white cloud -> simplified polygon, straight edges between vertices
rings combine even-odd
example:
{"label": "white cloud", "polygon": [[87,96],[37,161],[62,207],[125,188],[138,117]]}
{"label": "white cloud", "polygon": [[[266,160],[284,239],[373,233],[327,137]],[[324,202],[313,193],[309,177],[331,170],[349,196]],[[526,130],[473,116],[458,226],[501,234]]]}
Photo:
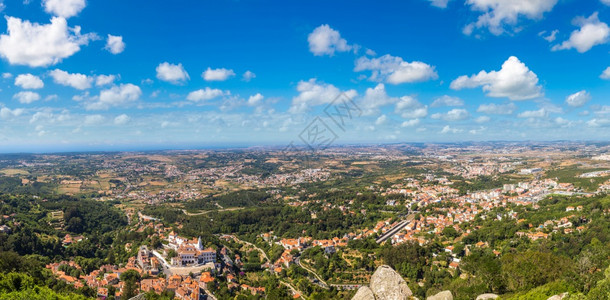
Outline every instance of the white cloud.
{"label": "white cloud", "polygon": [[422,104],[413,97],[409,96],[402,96],[395,106],[395,113],[399,114],[402,117],[408,119],[425,118],[428,114],[428,107]]}
{"label": "white cloud", "polygon": [[242,80],[248,82],[255,78],[256,78],[256,74],[248,70],[242,74]]}
{"label": "white cloud", "polygon": [[23,88],[24,89],[39,89],[44,87],[44,84],[42,80],[37,76],[27,73],[29,74],[21,74],[16,77],[15,80],[14,84]]}
{"label": "white cloud", "polygon": [[97,125],[102,123],[106,120],[105,119],[102,115],[97,114],[95,115],[89,115],[85,116],[84,124],[87,125]]}
{"label": "white cloud", "polygon": [[436,108],[434,107],[453,106],[463,106],[465,102],[461,99],[457,97],[447,96],[449,95],[445,95],[435,99],[433,103],[429,106]]}
{"label": "white cloud", "polygon": [[163,81],[169,82],[173,84],[179,84],[184,82],[190,79],[188,74],[183,67],[182,64],[171,64],[167,62],[163,62],[157,66],[156,70],[157,74],[156,77]]}
{"label": "white cloud", "polygon": [[600,2],[606,5],[610,6],[610,0],[600,0]]}
{"label": "white cloud", "polygon": [[432,120],[433,119],[441,119],[447,121],[459,121],[469,119],[470,115],[468,111],[464,109],[453,109],[446,113],[447,114],[438,113],[431,115]]}
{"label": "white cloud", "polygon": [[453,128],[448,125],[447,125],[445,126],[444,126],[440,133],[443,134],[452,133],[454,134],[463,132],[463,130],[461,129]]}
{"label": "white cloud", "polygon": [[412,127],[416,126],[420,124],[420,119],[413,119],[405,121],[401,124],[401,127]]}
{"label": "white cloud", "polygon": [[610,79],[610,67],[607,67],[602,73],[600,76],[601,79],[606,79],[606,80]]}
{"label": "white cloud", "polygon": [[98,75],[96,78],[95,86],[102,86],[106,85],[111,84],[115,81],[116,77],[115,75]]}
{"label": "white cloud", "polygon": [[349,45],[345,39],[341,38],[340,33],[329,26],[330,25],[325,24],[318,27],[312,32],[308,35],[309,48],[312,53],[317,56],[328,55],[333,56],[335,52],[346,52],[351,50],[354,46]]}
{"label": "white cloud", "polygon": [[[289,110],[290,113],[302,113],[308,111],[311,107],[319,105],[331,103],[334,100],[342,93],[338,88],[331,84],[319,83],[313,78],[307,81],[300,81],[297,86],[298,95],[292,99],[292,104]],[[346,96],[353,99],[357,94],[355,90],[351,90],[344,92]]]}
{"label": "white cloud", "polygon": [[253,95],[248,98],[247,103],[250,106],[255,106],[259,104],[260,104],[263,99],[264,98],[262,94],[258,93],[254,95]]}
{"label": "white cloud", "polygon": [[37,93],[29,91],[23,91],[14,95],[13,98],[18,100],[19,102],[23,104],[27,104],[40,100],[41,96]]}
{"label": "white cloud", "polygon": [[570,95],[566,97],[566,101],[565,99],[566,104],[572,107],[581,107],[585,105],[590,99],[591,101],[591,96],[587,91],[583,90],[576,93]]}
{"label": "white cloud", "polygon": [[541,37],[550,43],[556,40],[556,36],[558,32],[559,34],[559,30],[553,30],[550,34],[549,32],[547,36],[546,34],[548,33],[545,31],[543,31],[538,34]]}
{"label": "white cloud", "polygon": [[492,119],[488,116],[481,116],[475,119],[476,124],[477,123],[486,123],[490,121]]}
{"label": "white cloud", "polygon": [[580,27],[580,29],[576,30],[571,33],[570,38],[562,43],[552,47],[553,51],[569,49],[575,48],[580,53],[586,52],[596,45],[607,43],[610,39],[610,27],[605,23],[599,20],[597,11],[588,18],[580,17],[575,18],[573,22],[576,25]]}
{"label": "white cloud", "polygon": [[558,117],[554,119],[554,122],[558,125],[559,125],[563,127],[568,127],[572,125],[573,123],[573,122],[568,120],[561,117]]}
{"label": "white cloud", "polygon": [[426,0],[428,1],[432,4],[430,5],[440,8],[446,8],[450,0]]}
{"label": "white cloud", "polygon": [[487,72],[483,70],[475,75],[470,76],[463,75],[451,82],[450,87],[455,90],[467,88],[475,88],[481,86],[483,91],[487,92],[487,96],[492,97],[506,97],[512,100],[525,100],[539,97],[543,95],[542,88],[538,83],[539,79],[531,70],[515,56],[510,56],[503,64],[501,70]]}
{"label": "white cloud", "polygon": [[383,124],[387,122],[388,119],[386,115],[385,114],[380,116],[379,116],[375,122],[376,125],[378,126]]}
{"label": "white cloud", "polygon": [[88,44],[89,41],[97,37],[93,34],[80,35],[80,27],[68,28],[65,18],[55,17],[51,19],[51,23],[42,25],[37,23],[33,23],[13,17],[6,17],[8,34],[4,34],[0,35],[0,55],[6,59],[10,64],[23,65],[27,65],[33,67],[43,67],[59,63],[63,59],[71,56],[80,50],[80,46]]}
{"label": "white cloud", "polygon": [[12,78],[13,76],[14,75],[8,72],[4,72],[3,74],[2,72],[2,78],[5,79]]}
{"label": "white cloud", "polygon": [[595,118],[588,121],[587,124],[590,127],[605,127],[610,126],[610,119],[606,118]]}
{"label": "white cloud", "polygon": [[130,121],[130,117],[129,116],[125,114],[122,114],[114,118],[114,124],[117,125],[123,125],[129,122]]}
{"label": "white cloud", "polygon": [[90,88],[93,82],[93,78],[83,74],[77,73],[69,73],[60,69],[56,69],[49,72],[50,76],[53,78],[54,82],[61,85],[68,86],[72,87],[76,89],[83,90]]}
{"label": "white cloud", "polygon": [[224,95],[228,95],[230,93],[228,92],[223,92],[222,90],[218,89],[212,89],[208,87],[204,88],[206,89],[201,89],[191,92],[187,95],[187,100],[195,102],[198,102],[210,100]]}
{"label": "white cloud", "polygon": [[405,62],[402,58],[392,56],[388,54],[378,58],[360,57],[355,63],[354,71],[359,72],[367,70],[373,71],[369,79],[373,81],[384,81],[388,83],[395,84],[419,82],[436,79],[439,78],[434,67],[422,62],[417,61],[411,62]]}
{"label": "white cloud", "polygon": [[122,36],[115,36],[108,34],[107,41],[105,48],[107,50],[111,53],[116,55],[123,52],[126,46],[123,40]]}
{"label": "white cloud", "polygon": [[90,103],[86,104],[86,109],[91,110],[100,110],[107,109],[111,107],[120,106],[125,105],[138,100],[142,93],[141,89],[137,86],[132,84],[120,84],[122,85],[112,87],[101,91],[99,97],[97,97],[97,101]]}
{"label": "white cloud", "polygon": [[508,115],[512,114],[516,111],[517,107],[513,102],[506,104],[493,104],[495,103],[487,104],[481,104],[477,110],[477,112],[491,114],[504,115]]}
{"label": "white cloud", "polygon": [[482,12],[476,22],[468,24],[463,31],[465,34],[469,35],[473,32],[475,28],[488,28],[491,33],[495,35],[499,35],[505,32],[508,28],[516,26],[518,22],[521,18],[532,19],[540,19],[545,12],[551,11],[557,2],[557,0],[467,0],[466,4],[470,5],[471,10]]}
{"label": "white cloud", "polygon": [[373,88],[369,88],[365,91],[365,95],[359,103],[359,107],[363,110],[363,115],[367,116],[379,114],[379,108],[388,105],[393,104],[398,102],[400,100],[397,98],[391,97],[387,95],[384,84],[379,84]]}
{"label": "white cloud", "polygon": [[54,15],[59,17],[68,18],[76,15],[85,8],[86,4],[85,0],[43,0],[43,5],[46,12]]}
{"label": "white cloud", "polygon": [[235,75],[234,70],[222,68],[212,69],[208,67],[202,74],[202,78],[207,81],[224,81],[231,77]]}
{"label": "white cloud", "polygon": [[0,118],[4,119],[8,119],[22,115],[24,112],[24,110],[19,108],[18,109],[14,109],[12,110],[6,107],[2,107],[1,109],[0,107]]}
{"label": "white cloud", "polygon": [[475,129],[469,130],[469,133],[473,135],[477,135],[480,134],[487,129],[486,127],[482,126],[477,129]]}
{"label": "white cloud", "polygon": [[525,111],[519,114],[518,115],[519,118],[542,118],[547,116],[548,115],[548,111],[543,108],[542,108],[538,110],[529,111]]}

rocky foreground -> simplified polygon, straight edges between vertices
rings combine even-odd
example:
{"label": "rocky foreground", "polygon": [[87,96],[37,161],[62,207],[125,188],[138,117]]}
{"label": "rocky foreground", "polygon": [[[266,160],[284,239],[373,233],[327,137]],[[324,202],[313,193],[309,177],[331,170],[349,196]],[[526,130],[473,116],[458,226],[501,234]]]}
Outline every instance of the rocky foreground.
{"label": "rocky foreground", "polygon": [[[416,299],[404,279],[394,270],[390,266],[382,265],[376,270],[371,279],[369,286],[362,286],[353,297],[352,300],[399,300]],[[428,300],[453,300],[453,294],[449,291],[443,291],[435,295],[426,298]],[[482,294],[477,297],[476,300],[486,300],[498,298],[498,295],[492,294]]]}

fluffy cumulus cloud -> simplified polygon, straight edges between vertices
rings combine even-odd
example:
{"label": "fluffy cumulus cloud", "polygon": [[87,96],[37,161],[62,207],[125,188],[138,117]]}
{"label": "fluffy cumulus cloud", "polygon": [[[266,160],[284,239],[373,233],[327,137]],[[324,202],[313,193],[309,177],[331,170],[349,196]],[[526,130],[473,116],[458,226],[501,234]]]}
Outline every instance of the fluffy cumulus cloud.
{"label": "fluffy cumulus cloud", "polygon": [[402,118],[409,119],[418,119],[426,117],[428,114],[428,107],[422,104],[416,99],[410,96],[403,96],[398,101],[395,106],[395,113],[399,114]]}
{"label": "fluffy cumulus cloud", "polygon": [[457,97],[447,96],[449,95],[445,95],[438,98],[436,98],[430,106],[434,108],[438,107],[449,106],[463,106],[465,102],[461,99]]}
{"label": "fluffy cumulus cloud", "polygon": [[256,78],[256,74],[252,72],[249,70],[248,70],[242,74],[242,80],[248,82],[255,78]]}
{"label": "fluffy cumulus cloud", "polygon": [[517,106],[513,103],[503,104],[497,104],[492,103],[488,104],[481,104],[477,110],[477,112],[482,113],[490,114],[503,115],[508,115],[512,114],[517,110]]}
{"label": "fluffy cumulus cloud", "polygon": [[362,110],[364,116],[376,115],[380,113],[380,108],[384,106],[397,103],[400,100],[397,98],[388,96],[384,84],[379,84],[373,88],[368,88],[365,92],[364,96],[360,102],[359,101],[359,106]]}
{"label": "fluffy cumulus cloud", "polygon": [[463,132],[463,130],[462,129],[454,128],[448,125],[444,126],[440,133],[443,134],[448,134],[450,133],[455,134]]}
{"label": "fluffy cumulus cloud", "polygon": [[610,39],[610,27],[605,23],[599,20],[597,11],[587,18],[581,17],[575,18],[573,22],[576,25],[580,27],[580,29],[573,31],[568,39],[560,44],[553,46],[552,51],[570,49],[576,49],[580,54],[589,51],[593,46],[607,43]]}
{"label": "fluffy cumulus cloud", "polygon": [[253,95],[248,98],[247,103],[250,106],[256,106],[260,104],[264,98],[264,97],[262,94],[258,93],[254,95]]}
{"label": "fluffy cumulus cloud", "polygon": [[0,35],[0,56],[8,60],[9,64],[26,65],[33,67],[43,67],[59,63],[63,59],[71,56],[80,50],[80,46],[88,44],[89,41],[97,37],[93,34],[80,34],[80,27],[68,28],[66,19],[58,17],[51,18],[51,24],[43,24],[33,23],[13,17],[6,17],[8,34],[4,34]]}
{"label": "fluffy cumulus cloud", "polygon": [[49,74],[53,79],[54,82],[61,85],[68,86],[72,87],[76,89],[83,90],[90,88],[94,80],[93,78],[83,74],[77,73],[69,73],[60,69],[56,69],[49,72]]}
{"label": "fluffy cumulus cloud", "polygon": [[317,56],[327,55],[331,56],[335,54],[335,52],[346,52],[352,50],[353,46],[349,45],[346,40],[342,38],[339,32],[333,29],[329,25],[325,24],[318,27],[312,32],[308,35],[309,48],[312,53]]}
{"label": "fluffy cumulus cloud", "polygon": [[8,119],[20,116],[21,115],[24,113],[24,109],[19,108],[17,109],[10,109],[6,107],[2,107],[1,109],[0,107],[0,118],[4,119]]}
{"label": "fluffy cumulus cloud", "polygon": [[111,84],[115,81],[116,77],[115,75],[98,75],[95,80],[95,85],[98,86],[102,86],[106,85]]}
{"label": "fluffy cumulus cloud", "polygon": [[207,81],[224,81],[233,76],[235,76],[234,70],[222,68],[212,69],[208,67],[202,74],[202,78]]}
{"label": "fluffy cumulus cloud", "polygon": [[403,122],[401,125],[401,127],[414,127],[420,124],[421,123],[420,119],[411,119],[413,120],[408,120]]}
{"label": "fluffy cumulus cloud", "polygon": [[89,110],[101,110],[111,108],[109,107],[123,106],[138,100],[142,93],[141,89],[137,86],[133,84],[120,84],[122,85],[112,87],[108,89],[102,90],[96,100],[98,100],[87,104],[86,107]]}
{"label": "fluffy cumulus cloud", "polygon": [[[289,110],[292,113],[302,113],[308,111],[314,106],[331,103],[334,100],[343,92],[331,84],[326,84],[318,81],[314,78],[307,81],[300,81],[297,85],[297,91],[300,93],[292,99],[292,104]],[[350,90],[344,92],[347,97],[354,98],[357,94],[355,90]]]}
{"label": "fluffy cumulus cloud", "polygon": [[458,121],[465,120],[471,117],[468,111],[464,109],[453,109],[446,113],[438,113],[431,115],[432,120],[433,119],[438,119],[448,121]]}
{"label": "fluffy cumulus cloud", "polygon": [[44,84],[42,80],[37,76],[27,73],[29,74],[21,74],[16,77],[15,80],[14,85],[19,86],[24,89],[39,89],[44,87]]}
{"label": "fluffy cumulus cloud", "polygon": [[487,72],[483,70],[476,75],[468,76],[460,76],[451,83],[450,87],[455,90],[470,88],[482,87],[483,91],[487,92],[487,96],[492,97],[506,97],[512,100],[523,100],[536,98],[543,96],[542,88],[538,83],[539,80],[536,74],[533,72],[515,56],[512,56],[502,64],[502,68],[498,71]]}
{"label": "fluffy cumulus cloud", "polygon": [[43,4],[44,8],[47,13],[55,15],[59,17],[68,18],[76,15],[85,8],[86,4],[85,0],[43,0]]}
{"label": "fluffy cumulus cloud", "polygon": [[568,96],[565,101],[567,105],[571,106],[572,107],[580,107],[584,106],[587,102],[591,100],[591,96],[587,91],[583,90],[578,92],[577,92]]}
{"label": "fluffy cumulus cloud", "polygon": [[607,67],[602,73],[600,76],[601,79],[609,80],[610,78],[610,67]]}
{"label": "fluffy cumulus cloud", "polygon": [[29,91],[23,91],[14,95],[13,98],[17,100],[21,103],[23,104],[27,104],[40,100],[41,96],[37,93]]}
{"label": "fluffy cumulus cloud", "polygon": [[494,35],[499,35],[505,32],[509,29],[517,25],[520,19],[541,19],[544,13],[551,11],[556,4],[558,0],[467,0],[466,4],[470,6],[471,10],[483,13],[478,18],[476,22],[468,24],[462,31],[469,36],[475,29],[486,28]]}
{"label": "fluffy cumulus cloud", "polygon": [[549,112],[545,109],[543,108],[539,108],[541,109],[535,110],[525,111],[521,113],[518,114],[517,117],[522,118],[543,118],[547,116]]}
{"label": "fluffy cumulus cloud", "polygon": [[187,95],[187,100],[195,102],[201,102],[214,99],[225,95],[229,95],[229,92],[225,92],[219,89],[212,89],[208,87],[204,88],[206,89],[201,89],[191,92]]}
{"label": "fluffy cumulus cloud", "polygon": [[157,75],[155,76],[160,80],[172,83],[173,84],[178,84],[183,83],[190,79],[188,74],[181,64],[171,64],[167,62],[163,62],[157,66],[156,71]]}
{"label": "fluffy cumulus cloud", "polygon": [[105,47],[106,50],[115,55],[123,52],[126,46],[123,40],[122,36],[116,36],[108,34],[107,41]]}
{"label": "fluffy cumulus cloud", "polygon": [[122,114],[114,118],[114,124],[117,125],[122,125],[126,124],[130,121],[130,117],[129,116],[125,114]]}
{"label": "fluffy cumulus cloud", "polygon": [[417,61],[411,62],[405,62],[402,58],[389,55],[384,55],[384,56],[377,58],[362,57],[356,60],[354,71],[359,72],[368,70],[373,71],[369,79],[373,81],[384,81],[391,84],[396,84],[418,82],[430,80],[439,78],[434,67],[422,62]]}

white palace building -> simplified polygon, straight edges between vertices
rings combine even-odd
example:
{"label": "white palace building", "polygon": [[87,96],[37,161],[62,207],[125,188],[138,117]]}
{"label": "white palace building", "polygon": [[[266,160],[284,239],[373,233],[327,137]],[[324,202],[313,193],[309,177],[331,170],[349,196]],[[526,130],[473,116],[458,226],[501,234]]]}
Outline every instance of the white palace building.
{"label": "white palace building", "polygon": [[216,260],[216,251],[211,248],[204,249],[202,243],[201,238],[189,240],[179,236],[176,233],[172,232],[168,235],[168,246],[177,251],[177,256],[170,259],[173,266],[192,266],[205,264],[210,262],[214,263]]}

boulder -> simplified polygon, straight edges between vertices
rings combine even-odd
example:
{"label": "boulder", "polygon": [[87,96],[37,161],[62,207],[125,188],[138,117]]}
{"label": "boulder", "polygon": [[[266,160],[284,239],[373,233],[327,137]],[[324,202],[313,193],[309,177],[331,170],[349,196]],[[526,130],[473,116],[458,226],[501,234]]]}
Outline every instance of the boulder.
{"label": "boulder", "polygon": [[453,300],[453,297],[451,292],[449,291],[442,291],[432,296],[425,298],[428,300]]}
{"label": "boulder", "polygon": [[485,293],[487,294],[482,294],[478,296],[477,296],[476,300],[486,300],[495,299],[499,297],[498,295],[491,293]]}
{"label": "boulder", "polygon": [[412,292],[403,278],[394,270],[390,266],[382,265],[375,272],[371,277],[370,288],[377,300],[398,300],[407,299],[412,296]]}
{"label": "boulder", "polygon": [[375,295],[374,295],[372,290],[367,286],[363,286],[358,289],[357,293],[353,296],[352,300],[375,300]]}
{"label": "boulder", "polygon": [[561,300],[568,296],[568,292],[557,295],[552,296],[547,299],[548,300]]}

